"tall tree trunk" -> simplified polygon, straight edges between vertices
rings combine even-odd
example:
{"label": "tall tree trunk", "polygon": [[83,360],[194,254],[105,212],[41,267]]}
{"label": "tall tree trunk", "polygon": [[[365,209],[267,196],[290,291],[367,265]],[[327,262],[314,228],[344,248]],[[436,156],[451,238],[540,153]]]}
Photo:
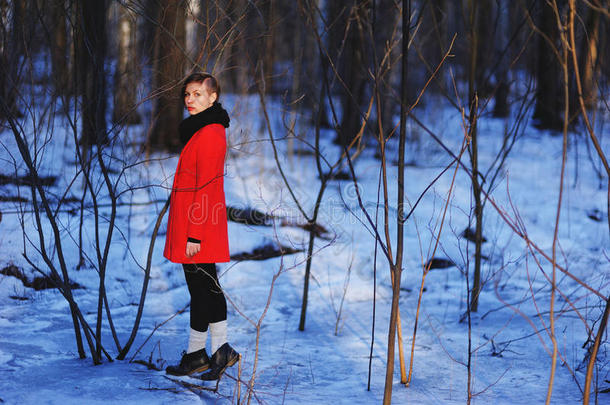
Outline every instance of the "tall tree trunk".
{"label": "tall tree trunk", "polygon": [[[136,15],[131,11],[122,5],[119,5],[118,50],[117,60],[114,78],[114,102],[112,119],[114,123],[135,124],[142,122],[140,116],[136,110],[137,98],[137,90],[140,76],[138,71],[139,67],[135,46],[136,42]],[[128,0],[124,5],[130,5],[131,0]]]}
{"label": "tall tree trunk", "polygon": [[152,88],[153,79],[152,74],[148,74],[153,66],[155,57],[155,44],[156,32],[158,28],[157,22],[160,14],[161,5],[158,0],[140,0],[138,9],[137,10],[147,17],[137,19],[137,37],[138,42],[136,47],[138,59],[142,62],[142,66],[143,76],[143,80],[145,83],[145,88]]}
{"label": "tall tree trunk", "polygon": [[[441,60],[447,47],[447,33],[450,29],[449,24],[449,10],[446,0],[426,0],[427,4],[424,11],[426,14],[421,20],[421,27],[415,40],[421,43],[421,47],[421,51],[428,65],[433,69]],[[433,84],[431,84],[432,88],[438,90],[439,87],[446,87],[443,76],[438,76]],[[422,38],[427,38],[423,44]]]}
{"label": "tall tree trunk", "polygon": [[[200,62],[197,57],[201,50],[203,43],[199,34],[201,25],[198,21],[201,21],[202,13],[202,0],[186,0],[187,16],[185,22],[185,46],[188,57],[198,62]],[[209,54],[210,45],[208,42],[205,54]],[[207,5],[203,7],[208,7]]]}
{"label": "tall tree trunk", "polygon": [[[328,56],[331,64],[338,68],[340,67],[340,57],[345,51],[344,39],[346,27],[350,12],[350,0],[325,1],[324,4],[327,21],[323,28],[323,32],[326,32],[325,45],[328,51]],[[333,69],[328,69],[326,73],[330,84],[327,90],[331,97],[341,94],[343,90],[341,85],[335,76]],[[329,128],[335,128],[335,123],[330,123],[330,118],[325,114],[321,114],[321,126]]]}
{"label": "tall tree trunk", "polygon": [[[11,46],[10,35],[12,31],[12,15],[11,4],[6,0],[0,0],[0,16],[1,20],[0,33],[0,98],[7,103],[9,111],[14,110],[14,97],[11,97],[10,92],[11,84],[9,68],[11,65],[9,62],[11,51]],[[5,118],[4,108],[0,112],[0,119]]]}
{"label": "tall tree trunk", "polygon": [[276,23],[275,18],[275,0],[267,0],[267,4],[263,7],[264,17],[263,39],[262,56],[263,71],[265,76],[265,88],[268,93],[273,93],[275,54],[275,27]]}
{"label": "tall tree trunk", "polygon": [[69,56],[70,50],[68,46],[68,39],[66,23],[66,6],[64,0],[52,0],[47,3],[50,20],[50,29],[51,33],[50,44],[50,51],[53,81],[56,93],[66,95],[71,93],[71,86],[69,64]]}
{"label": "tall tree trunk", "polygon": [[[247,65],[248,45],[248,19],[244,18],[236,25],[232,27],[236,32],[231,49],[228,68],[230,73],[230,78],[229,82],[232,92],[244,94],[249,91],[249,68]],[[242,15],[248,12],[248,0],[229,1],[227,8],[227,14],[236,22],[240,19]]]}
{"label": "tall tree trunk", "polygon": [[[236,31],[230,32],[233,19],[230,15],[227,0],[221,0],[212,2],[197,0],[190,1],[198,1],[200,4],[197,16],[199,20],[193,30],[195,37],[193,49],[196,62],[205,70],[215,75],[219,76],[226,70],[229,63],[230,52],[231,46],[225,46],[233,43],[233,36]],[[220,81],[229,85],[229,78],[225,79],[221,76]],[[190,35],[187,27],[187,37]],[[190,48],[187,44],[187,49],[191,52]]]}
{"label": "tall tree trunk", "polygon": [[509,18],[509,5],[506,0],[498,0],[498,21],[497,32],[498,44],[495,48],[497,68],[497,88],[495,94],[495,100],[493,112],[493,117],[508,117],[510,111],[508,103],[509,87],[508,79],[509,71],[509,64],[511,60],[509,51],[504,49],[508,46]]}
{"label": "tall tree trunk", "polygon": [[374,37],[377,55],[377,63],[381,64],[379,75],[381,79],[379,84],[380,90],[380,102],[381,120],[384,131],[386,135],[395,130],[393,119],[395,110],[393,107],[398,104],[393,91],[395,87],[395,70],[392,58],[393,54],[390,47],[394,30],[397,26],[396,19],[400,17],[397,9],[394,5],[394,0],[378,0],[376,6],[375,39]]}
{"label": "tall tree trunk", "polygon": [[[328,117],[323,108],[320,112],[319,103],[325,100],[316,99],[317,95],[327,96],[321,79],[322,71],[316,38],[314,31],[319,25],[315,22],[310,20],[312,18],[310,14],[306,14],[304,3],[300,1],[293,6],[294,18],[297,22],[294,28],[294,37],[299,39],[290,49],[290,55],[295,66],[291,98],[293,105],[292,113],[296,122],[302,125],[314,124],[319,121],[328,127]],[[320,0],[315,0],[310,2],[319,8]],[[294,134],[299,135],[298,124]],[[304,131],[304,135],[309,131]]]}
{"label": "tall tree trunk", "polygon": [[80,55],[79,78],[81,92],[81,114],[82,120],[81,143],[86,146],[107,143],[106,124],[106,84],[104,67],[106,55],[106,34],[105,29],[107,4],[107,0],[94,1],[80,0],[77,4],[77,14],[80,25],[80,44],[79,51]]}
{"label": "tall tree trunk", "polygon": [[539,13],[540,13],[538,28],[542,31],[553,44],[549,44],[547,40],[540,35],[538,37],[538,48],[536,72],[537,83],[536,94],[536,103],[533,118],[537,121],[536,126],[540,128],[558,130],[562,128],[563,121],[561,117],[562,105],[561,82],[559,64],[557,53],[553,52],[552,47],[558,48],[557,46],[559,33],[554,13],[551,7],[545,2],[541,0]]}
{"label": "tall tree trunk", "polygon": [[600,26],[600,12],[589,8],[585,28],[585,34],[582,40],[582,45],[580,49],[580,67],[582,87],[582,96],[586,107],[590,109],[595,107],[597,99],[597,94],[595,81],[597,68],[599,34]]}
{"label": "tall tree trunk", "polygon": [[[302,104],[302,108],[306,109],[311,112],[311,123],[315,122],[314,112],[317,103],[322,100],[316,99],[316,95],[319,94],[319,90],[323,87],[320,80],[321,70],[317,43],[313,34],[309,33],[306,26],[301,23],[302,37],[302,49],[298,52],[302,52],[301,65],[300,70],[301,74],[300,83],[301,95],[304,96]],[[324,113],[323,121],[327,123],[328,117]],[[313,1],[319,7],[320,0]]]}
{"label": "tall tree trunk", "polygon": [[159,93],[154,110],[154,122],[148,145],[154,148],[164,148],[176,151],[179,147],[179,138],[177,134],[177,128],[183,116],[183,108],[182,95],[179,94],[181,81],[184,75],[185,56],[183,52],[185,45],[185,10],[183,1],[162,0],[161,3],[159,20],[160,24],[155,34],[155,70],[154,85],[155,91]]}
{"label": "tall tree trunk", "polygon": [[477,18],[474,22],[477,35],[476,69],[475,78],[477,85],[477,91],[480,97],[488,96],[492,89],[488,81],[490,69],[494,59],[494,50],[498,48],[495,42],[496,24],[496,8],[495,4],[497,0],[477,0]]}
{"label": "tall tree trunk", "polygon": [[[294,69],[292,77],[292,84],[290,98],[289,102],[291,106],[289,124],[293,136],[289,136],[287,140],[286,153],[291,170],[295,168],[293,159],[294,151],[294,139],[298,134],[298,126],[300,121],[299,116],[302,106],[302,102],[295,102],[300,99],[302,73],[303,53],[304,53],[303,44],[304,40],[303,36],[307,36],[304,29],[304,22],[297,20],[294,29],[294,42],[292,58]],[[315,92],[315,88],[313,88],[311,93]]]}
{"label": "tall tree trunk", "polygon": [[11,115],[20,116],[21,114],[16,106],[16,100],[18,89],[19,80],[18,75],[18,68],[20,64],[20,56],[22,53],[22,30],[25,28],[20,26],[22,19],[23,6],[17,1],[0,0],[0,9],[2,26],[0,33],[0,96],[6,104],[7,108],[0,110],[0,119],[6,117],[6,111],[9,111]]}
{"label": "tall tree trunk", "polygon": [[359,131],[362,121],[361,107],[367,85],[370,80],[367,73],[368,62],[365,51],[369,43],[367,34],[369,21],[370,3],[365,0],[356,0],[349,12],[349,19],[346,36],[345,46],[339,60],[339,71],[345,87],[340,88],[342,113],[340,128],[336,142],[343,146],[349,145]]}
{"label": "tall tree trunk", "polygon": [[447,47],[447,23],[448,21],[446,0],[429,0],[429,10],[432,27],[434,31],[434,40],[431,45],[431,52],[434,58],[431,62],[435,65],[439,63],[443,56]]}

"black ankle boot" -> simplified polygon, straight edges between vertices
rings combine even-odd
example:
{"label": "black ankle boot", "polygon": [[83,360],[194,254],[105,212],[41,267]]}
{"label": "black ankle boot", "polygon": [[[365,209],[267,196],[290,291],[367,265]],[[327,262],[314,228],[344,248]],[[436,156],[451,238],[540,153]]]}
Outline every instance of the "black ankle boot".
{"label": "black ankle boot", "polygon": [[227,368],[232,366],[240,359],[240,354],[233,349],[228,343],[225,343],[214,353],[211,359],[211,363],[210,370],[199,377],[203,380],[215,380],[219,379]]}
{"label": "black ankle boot", "polygon": [[178,376],[189,375],[194,373],[204,371],[210,369],[210,360],[204,348],[203,349],[190,353],[183,352],[183,355],[179,364],[174,366],[168,366],[165,373]]}

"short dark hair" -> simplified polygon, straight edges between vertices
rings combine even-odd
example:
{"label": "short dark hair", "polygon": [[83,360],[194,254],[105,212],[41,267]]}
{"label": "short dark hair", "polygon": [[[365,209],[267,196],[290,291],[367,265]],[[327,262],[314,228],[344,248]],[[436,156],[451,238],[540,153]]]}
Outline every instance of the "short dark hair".
{"label": "short dark hair", "polygon": [[209,73],[201,72],[195,72],[186,77],[183,81],[183,84],[181,92],[181,98],[184,97],[186,90],[187,85],[194,82],[203,84],[207,79],[208,81],[206,84],[207,88],[210,93],[217,93],[216,103],[219,100],[221,92],[220,86],[216,78]]}

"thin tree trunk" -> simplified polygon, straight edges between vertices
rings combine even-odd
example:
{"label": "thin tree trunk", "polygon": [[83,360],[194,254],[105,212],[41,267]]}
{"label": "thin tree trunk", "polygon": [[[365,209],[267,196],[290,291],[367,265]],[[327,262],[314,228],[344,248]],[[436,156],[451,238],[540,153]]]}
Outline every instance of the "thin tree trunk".
{"label": "thin tree trunk", "polygon": [[610,298],[606,302],[604,312],[601,320],[599,326],[598,332],[595,339],[593,346],[591,350],[589,361],[587,368],[584,390],[583,395],[583,405],[588,405],[590,400],[591,390],[591,384],[593,377],[593,373],[595,366],[597,355],[599,348],[601,340],[606,329],[610,312]]}
{"label": "thin tree trunk", "polygon": [[[44,212],[49,219],[53,234],[53,238],[57,252],[57,256],[62,274],[63,283],[65,288],[60,290],[70,305],[71,316],[73,323],[77,348],[80,358],[85,358],[85,354],[83,345],[81,332],[79,324],[78,307],[73,300],[69,277],[61,243],[61,239],[60,232],[47,200],[45,192],[41,185],[37,170],[36,162],[32,157],[29,149],[15,122],[14,117],[10,114],[9,107],[4,99],[0,99],[0,103],[2,114],[8,117],[8,121],[23,160],[27,167],[33,180],[30,186],[32,201],[34,208],[34,216],[38,230],[39,241],[42,248],[41,253],[43,259],[57,279],[61,279],[56,269],[54,264],[47,254],[45,238],[42,229],[42,224],[41,213]],[[89,344],[94,363],[99,362],[99,358],[96,358],[94,349],[91,343]],[[90,338],[89,333],[82,321],[84,333],[90,343]],[[36,195],[40,195],[42,208],[38,204]]]}
{"label": "thin tree trunk", "polygon": [[298,20],[295,27],[294,44],[296,45],[293,49],[293,59],[294,73],[292,78],[291,99],[290,101],[292,105],[291,109],[289,122],[291,134],[287,140],[286,153],[290,167],[294,169],[293,155],[294,157],[294,139],[297,135],[298,131],[297,127],[300,120],[299,115],[302,103],[295,100],[299,99],[301,83],[303,54],[304,52],[302,45],[303,28],[303,24]]}
{"label": "thin tree trunk", "polygon": [[481,188],[478,177],[478,151],[477,120],[478,110],[477,93],[478,89],[477,74],[478,47],[479,35],[477,27],[478,13],[477,0],[469,0],[470,24],[470,62],[469,85],[469,100],[470,104],[469,113],[469,135],[471,139],[470,148],[470,154],[472,166],[472,174],[471,178],[473,193],[475,204],[474,212],[476,220],[475,239],[475,258],[474,275],[470,309],[475,312],[478,310],[478,300],[481,287],[481,264],[482,230],[483,210],[481,196]]}
{"label": "thin tree trunk", "polygon": [[305,331],[306,314],[308,299],[308,292],[312,261],[314,243],[315,239],[315,223],[316,223],[319,206],[325,190],[327,180],[323,180],[318,193],[318,198],[317,198],[312,219],[307,223],[310,227],[310,231],[308,247],[308,253],[304,278],[304,284],[303,289],[302,302],[299,325],[298,329],[301,331]]}
{"label": "thin tree trunk", "polygon": [[[410,35],[411,5],[411,0],[402,0],[402,57],[400,98],[401,96],[399,147],[398,189],[397,204],[398,209],[397,224],[397,240],[396,263],[391,269],[393,278],[392,301],[388,339],[388,349],[383,404],[390,405],[392,398],[395,346],[397,328],[400,328],[399,308],[400,288],[401,281],[404,235],[404,171],[405,167],[404,156],[406,137],[408,78],[408,48]],[[401,369],[401,376],[404,374]]]}
{"label": "thin tree trunk", "polygon": [[168,209],[170,202],[170,198],[168,198],[158,215],[152,234],[147,256],[147,261],[144,273],[144,277],[136,316],[130,336],[124,347],[120,352],[117,358],[119,360],[123,360],[129,351],[137,334],[142,315],[149,282],[153,251],[157,235],[163,218]]}
{"label": "thin tree trunk", "polygon": [[308,293],[313,251],[315,238],[315,226],[317,222],[318,215],[321,202],[333,169],[336,165],[333,166],[327,174],[323,172],[321,162],[320,137],[320,125],[321,117],[324,111],[324,90],[322,87],[319,94],[320,96],[317,118],[315,125],[315,143],[316,165],[321,182],[314,207],[314,211],[312,217],[307,219],[310,231],[308,249],[308,253],[304,278],[304,282],[301,311],[299,325],[299,330],[304,332],[305,326],[307,305],[308,301]]}
{"label": "thin tree trunk", "polygon": [[560,12],[556,1],[553,0],[552,5],[548,8],[552,7],[556,18],[557,29],[560,33],[561,37],[561,67],[563,75],[563,88],[564,102],[562,134],[563,133],[562,161],[559,182],[559,190],[552,246],[552,268],[551,291],[549,313],[549,333],[552,343],[552,347],[551,366],[549,372],[549,379],[545,404],[549,405],[551,401],[555,377],[558,353],[558,344],[555,331],[555,298],[557,286],[557,251],[559,228],[564,186],[564,180],[567,157],[570,93],[568,54],[569,56],[568,43],[568,38],[566,32],[574,23],[574,0],[569,1],[568,21],[564,24],[560,19]]}
{"label": "thin tree trunk", "polygon": [[397,330],[400,290],[400,281],[401,269],[394,266],[391,271],[394,275],[394,282],[392,290],[392,299],[390,321],[388,336],[388,346],[386,370],[383,404],[387,405],[391,404],[393,384],[394,361],[395,351],[396,334]]}

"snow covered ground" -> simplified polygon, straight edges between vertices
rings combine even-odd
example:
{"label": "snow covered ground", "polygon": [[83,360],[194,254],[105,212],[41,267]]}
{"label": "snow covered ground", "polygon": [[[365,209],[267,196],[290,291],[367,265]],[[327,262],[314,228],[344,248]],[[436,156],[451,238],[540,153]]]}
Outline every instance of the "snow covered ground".
{"label": "snow covered ground", "polygon": [[[380,403],[383,397],[391,287],[389,268],[381,252],[377,251],[375,341],[372,360],[371,390],[367,390],[374,293],[374,239],[359,207],[351,180],[333,180],[324,197],[319,223],[328,229],[331,239],[316,239],[305,332],[298,331],[305,262],[304,252],[263,261],[232,262],[219,265],[222,285],[229,300],[229,339],[242,356],[240,390],[236,381],[238,366],[233,367],[220,382],[218,393],[186,387],[130,359],[148,361],[161,368],[178,360],[187,343],[188,310],[172,317],[189,303],[181,268],[162,258],[163,234],[158,237],[152,264],[152,277],[139,333],[127,360],[93,365],[90,358],[79,360],[68,305],[58,291],[27,288],[15,277],[0,275],[0,403],[230,403],[247,397],[247,385],[256,366],[253,402],[298,404]],[[543,273],[550,276],[551,266],[538,253],[534,256],[489,203],[485,207],[483,281],[478,313],[472,315],[472,380],[473,404],[540,403],[545,399],[551,364],[551,341],[543,326],[549,323],[550,288]],[[467,398],[468,323],[460,322],[467,304],[465,269],[473,265],[474,245],[459,235],[471,222],[471,190],[468,175],[460,168],[450,197],[448,213],[435,256],[452,260],[457,266],[431,270],[426,279],[415,345],[412,384],[407,388],[400,384],[398,360],[395,369],[393,403],[463,404]],[[156,217],[165,200],[177,158],[158,155],[151,162],[128,169],[119,187],[154,185],[125,194],[121,202],[161,202],[119,208],[106,282],[110,308],[121,345],[127,340],[135,317],[149,241]],[[590,158],[582,133],[569,150],[559,234],[559,264],[602,294],[609,294],[610,270],[605,183],[594,172],[599,160]],[[519,215],[530,239],[547,254],[551,253],[558,194],[562,138],[526,126],[505,163],[491,197],[512,218]],[[233,109],[225,185],[228,205],[253,208],[304,223],[278,172],[257,103],[228,96],[222,104]],[[553,403],[576,403],[582,399],[586,330],[574,307],[596,331],[603,307],[599,299],[559,271],[558,286],[565,297],[556,297],[556,330],[560,353],[553,390]],[[406,360],[408,365],[423,262],[430,257],[455,168],[451,167],[428,192],[406,225],[404,269],[400,307]],[[46,267],[32,245],[22,237],[21,218],[29,238],[38,243],[29,203],[0,202],[0,269],[15,264],[31,279],[37,275],[23,257],[24,250],[41,269]],[[74,291],[75,298],[91,326],[95,326],[98,274],[92,266],[77,270],[78,211],[58,213],[71,279],[85,287]],[[405,193],[411,204],[452,159],[414,123],[409,129],[420,132],[421,143],[417,153],[409,151]],[[279,220],[271,227],[229,223],[231,254],[248,251],[272,242],[305,250],[309,235],[301,228],[281,225]],[[77,171],[68,125],[57,118],[52,139],[39,157],[41,174],[58,176],[56,184],[47,190],[60,197]],[[286,158],[287,141],[278,141],[283,168],[304,209],[311,214],[319,182],[313,156]],[[416,114],[457,154],[462,142],[463,130],[458,112],[430,104]],[[355,161],[355,170],[367,209],[374,217],[380,166],[371,147]],[[487,169],[500,147],[505,121],[483,117],[479,124],[480,166]],[[107,159],[115,170],[144,159],[132,142],[140,129],[133,128],[119,135],[111,151],[123,161]],[[1,136],[2,175],[25,174],[13,136],[6,130]],[[601,390],[610,385],[606,342],[601,349],[597,381]],[[284,137],[281,108],[271,102],[270,109],[275,137]],[[0,196],[31,197],[27,186],[0,185]],[[390,217],[395,218],[396,166],[389,166]],[[86,212],[85,246],[94,244],[93,214]],[[103,343],[114,358],[117,352],[105,318]],[[341,152],[324,136],[322,147],[329,160]],[[257,332],[255,325],[263,314],[273,285],[269,308],[260,322],[260,342],[255,366]],[[610,132],[600,125],[603,148],[609,153]],[[30,140],[36,129],[27,116],[23,121]],[[77,198],[83,193],[78,181],[68,194]],[[396,143],[390,142],[388,149],[395,161]],[[599,403],[610,401],[609,393],[600,393]],[[314,133],[305,127],[305,136],[312,141]],[[57,259],[50,238],[45,243]],[[588,218],[597,211],[602,221]],[[199,380],[186,378],[182,381],[202,384]],[[104,184],[98,178],[102,201]],[[109,215],[109,207],[102,207],[102,215]],[[389,232],[395,238],[394,219]],[[95,263],[94,251],[86,252]]]}

